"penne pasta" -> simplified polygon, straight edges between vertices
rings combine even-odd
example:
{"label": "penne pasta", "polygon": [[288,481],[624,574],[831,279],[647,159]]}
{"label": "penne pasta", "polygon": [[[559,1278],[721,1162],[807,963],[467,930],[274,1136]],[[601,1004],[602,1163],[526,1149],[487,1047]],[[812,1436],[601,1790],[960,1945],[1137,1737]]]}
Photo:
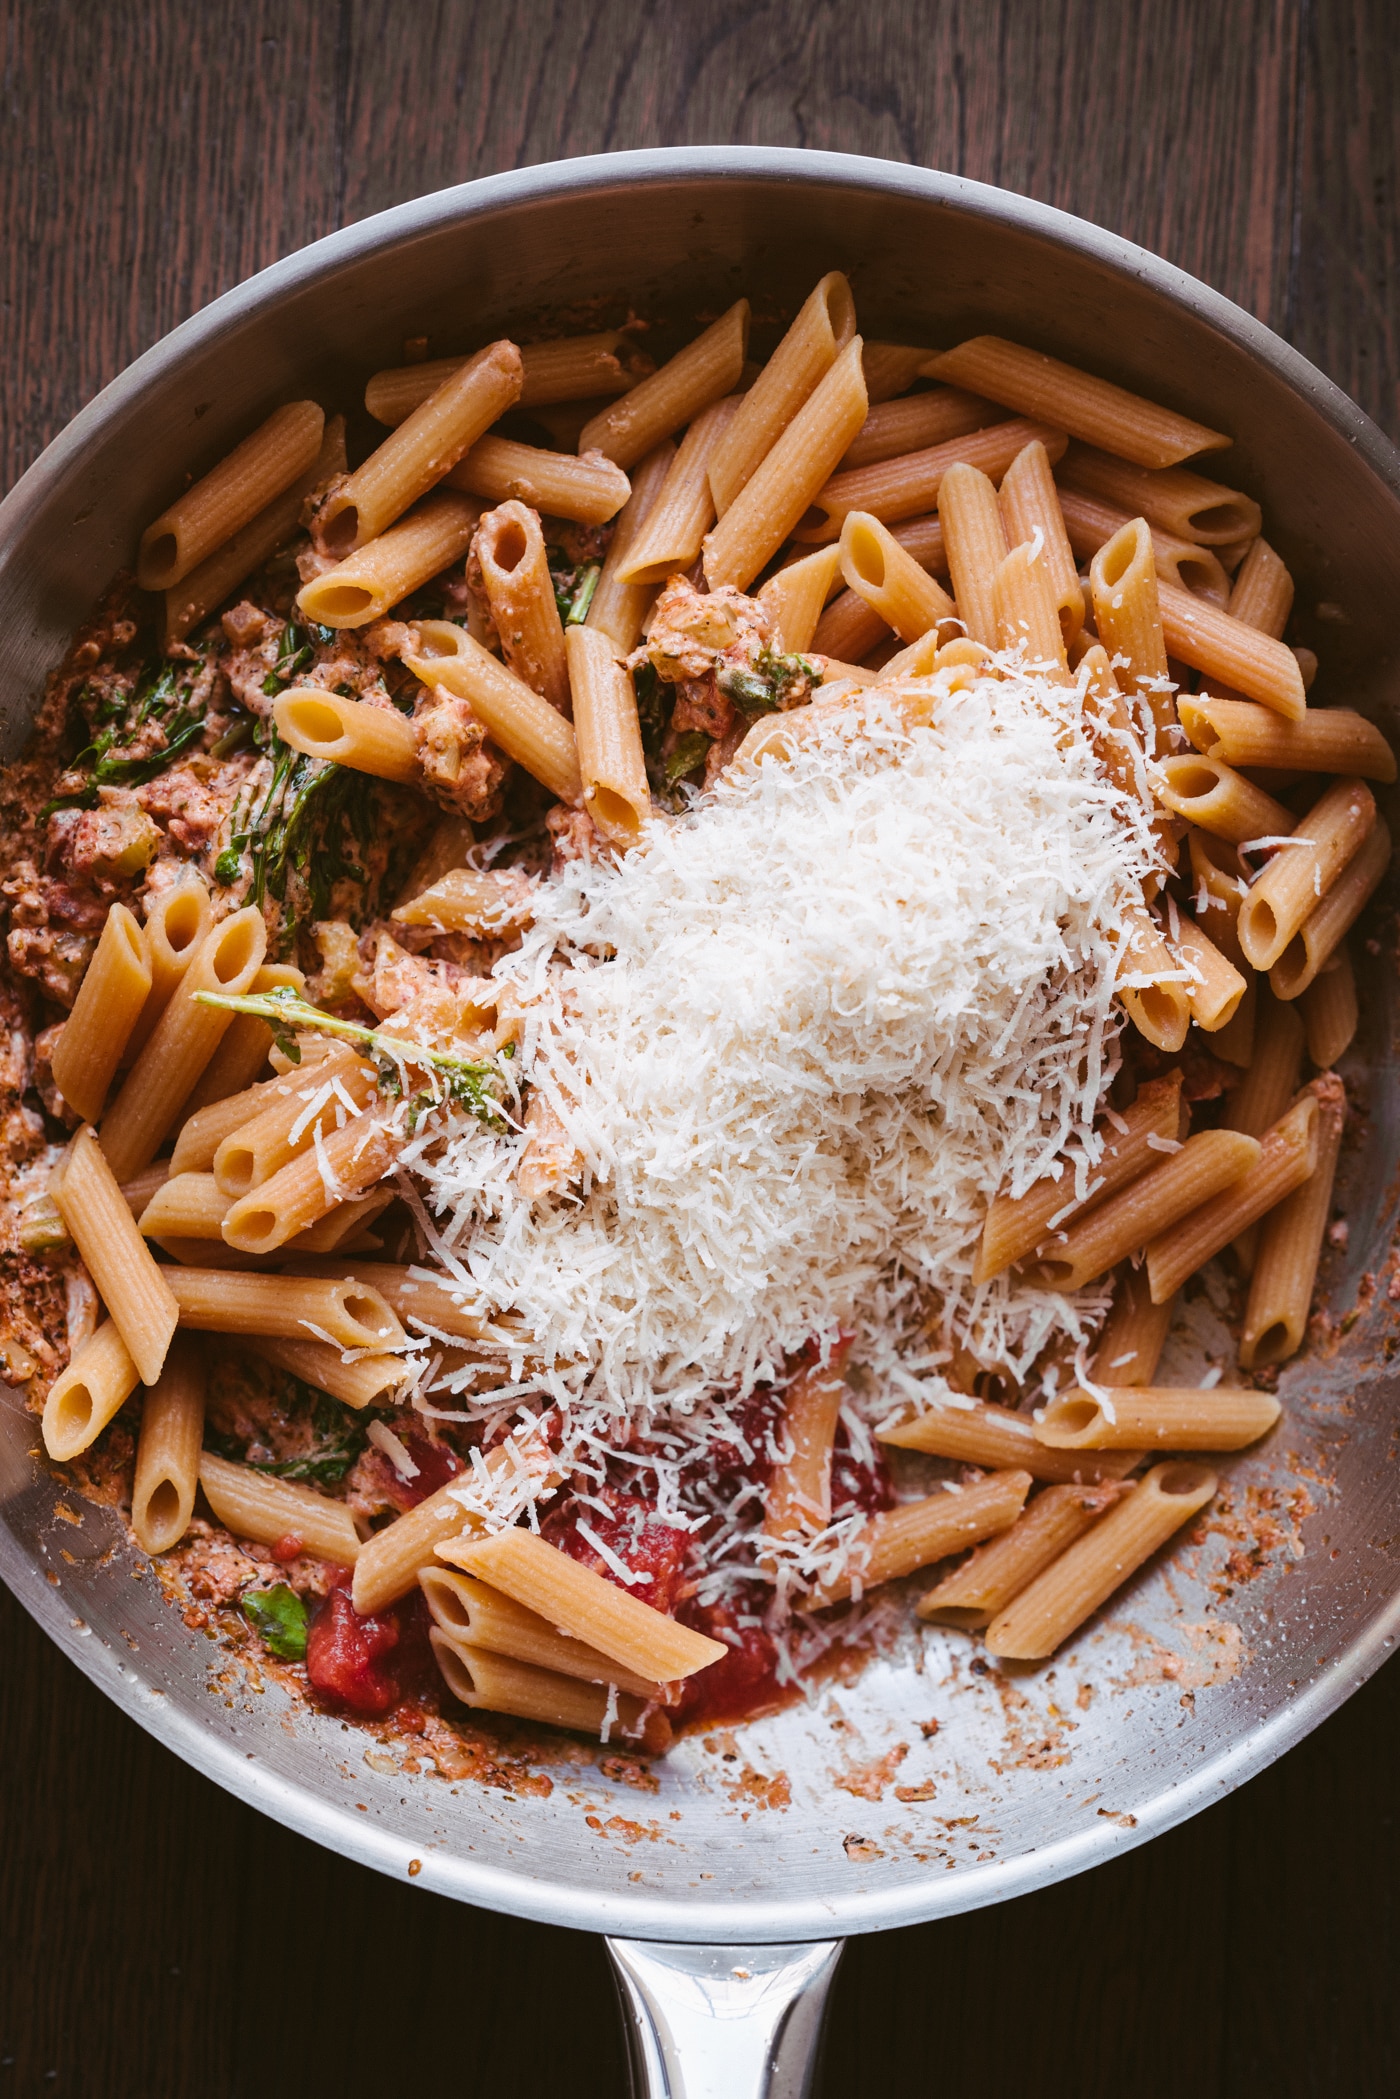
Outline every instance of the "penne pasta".
{"label": "penne pasta", "polygon": [[1194,826],[1186,833],[1192,885],[1190,901],[1194,912],[1217,947],[1243,972],[1250,968],[1239,944],[1237,926],[1239,908],[1249,888],[1250,870],[1236,849],[1228,842]]}
{"label": "penne pasta", "polygon": [[[384,536],[390,527],[435,486],[520,395],[524,376],[518,347],[504,339],[491,344],[453,371],[319,506],[313,522],[313,536],[321,550],[340,561]],[[454,505],[458,516],[471,507],[460,497],[441,496],[438,502]],[[325,617],[305,601],[305,590],[298,601],[311,618]],[[428,568],[417,580],[424,581],[437,570]],[[327,624],[358,624],[362,622],[327,620]]]}
{"label": "penne pasta", "polygon": [[437,1546],[437,1557],[458,1566],[542,1616],[558,1630],[585,1642],[650,1681],[669,1682],[692,1674],[726,1655],[725,1645],[673,1620],[531,1532],[514,1527],[487,1537],[454,1538]]}
{"label": "penne pasta", "polygon": [[872,404],[886,401],[906,392],[919,378],[923,366],[937,353],[929,349],[885,342],[866,340],[863,347],[862,360],[869,398]]}
{"label": "penne pasta", "polygon": [[1048,1657],[1175,1532],[1214,1497],[1217,1476],[1204,1465],[1170,1461],[1157,1466],[1122,1494],[1116,1506],[1014,1599],[987,1628],[986,1651],[999,1659],[1037,1660]]}
{"label": "penne pasta", "polygon": [[[1041,1256],[1038,1274],[1049,1288],[1077,1290],[1149,1243],[1160,1247],[1180,1220],[1189,1220],[1222,1191],[1233,1191],[1262,1159],[1258,1141],[1231,1130],[1204,1130],[1188,1138],[1180,1149],[1070,1227],[1059,1244]],[[1153,1296],[1159,1303],[1202,1263],[1196,1260],[1168,1291],[1158,1291],[1154,1275]]]}
{"label": "penne pasta", "polygon": [[1029,417],[1036,417],[1066,430],[1070,435],[1149,469],[1169,468],[1199,453],[1229,447],[1231,438],[1062,361],[997,336],[978,336],[928,361],[924,375],[969,389]]}
{"label": "penne pasta", "polygon": [[1270,984],[1276,998],[1296,999],[1314,983],[1320,970],[1324,969],[1376,889],[1390,862],[1391,838],[1388,827],[1378,818],[1362,846],[1331,884],[1270,969]]}
{"label": "penne pasta", "polygon": [[1306,1330],[1325,1231],[1328,1225],[1346,1110],[1345,1088],[1334,1073],[1326,1073],[1312,1084],[1318,1104],[1315,1166],[1311,1174],[1270,1213],[1261,1229],[1241,1338],[1239,1360],[1244,1369],[1256,1369],[1285,1360],[1301,1347]]}
{"label": "penne pasta", "polygon": [[413,1374],[413,1366],[397,1355],[347,1356],[347,1351],[336,1345],[314,1340],[251,1334],[243,1339],[248,1352],[359,1410],[396,1392]]}
{"label": "penne pasta", "polygon": [[820,624],[828,597],[840,578],[841,548],[839,543],[816,551],[783,567],[758,591],[758,602],[766,609],[773,624],[775,645],[782,651],[800,653],[810,647]]}
{"label": "penne pasta", "polygon": [[1292,652],[1280,642],[1185,591],[1163,582],[1159,587],[1162,627],[1169,656],[1218,679],[1290,720],[1301,718],[1306,708],[1306,692],[1298,662]]}
{"label": "penne pasta", "polygon": [[165,594],[164,644],[167,652],[205,622],[224,601],[279,550],[302,532],[302,513],[308,499],[346,471],[345,418],[339,414],[326,419],[320,449],[311,467]]}
{"label": "penne pasta", "polygon": [[933,446],[1006,419],[1000,408],[958,388],[938,387],[900,399],[888,399],[872,407],[858,433],[839,464],[838,471],[845,472]]}
{"label": "penne pasta", "polygon": [[646,613],[655,595],[653,586],[622,583],[621,574],[632,548],[665,483],[676,451],[669,440],[663,440],[637,464],[631,480],[631,494],[618,517],[583,624],[606,635],[618,655],[625,656],[638,643]]}
{"label": "penne pasta", "polygon": [[[869,601],[857,591],[847,588],[825,609],[809,644],[816,653],[845,664],[856,664],[890,634],[889,625]],[[839,564],[841,553],[839,540],[834,549]]]}
{"label": "penne pasta", "polygon": [[1295,820],[1291,811],[1219,758],[1190,754],[1167,757],[1160,762],[1159,798],[1162,804],[1198,827],[1236,846],[1258,838],[1283,836],[1293,831]]}
{"label": "penne pasta", "polygon": [[644,1702],[661,1696],[662,1685],[640,1676],[587,1644],[555,1630],[547,1621],[476,1578],[440,1565],[424,1567],[418,1581],[434,1623],[455,1643],[512,1659],[587,1683],[612,1684]]}
{"label": "penne pasta", "polygon": [[1324,1071],[1336,1064],[1348,1049],[1356,1033],[1359,1016],[1355,977],[1351,959],[1345,944],[1340,944],[1297,1001],[1306,1033],[1308,1053],[1315,1066]]}
{"label": "penne pasta", "polygon": [[[470,1475],[450,1482],[366,1540],[356,1567],[352,1596],[355,1611],[364,1616],[379,1611],[413,1590],[423,1569],[436,1564],[436,1546],[468,1529],[480,1530],[480,1522],[457,1497],[470,1485]],[[510,1461],[506,1453],[514,1446],[505,1446],[489,1455],[485,1462],[493,1473],[500,1473]]]}
{"label": "penne pasta", "polygon": [[[1148,520],[1155,566],[1159,580],[1179,585],[1224,608],[1227,603],[1232,583],[1217,555],[1211,550],[1170,534]],[[1057,488],[1062,518],[1072,551],[1078,558],[1089,559],[1132,520],[1131,513],[1081,490],[1059,483]]]}
{"label": "penne pasta", "polygon": [[941,633],[959,618],[959,609],[935,581],[911,557],[876,518],[855,511],[844,520],[839,547],[840,568],[845,581],[904,642],[913,643],[929,632]]}
{"label": "penne pasta", "polygon": [[1127,906],[1123,911],[1124,928],[1118,975],[1118,994],[1134,1026],[1150,1042],[1173,1055],[1183,1047],[1190,1022],[1190,986],[1187,972],[1172,953],[1151,913],[1144,907]]}
{"label": "penne pasta", "polygon": [[148,999],[152,983],[152,970],[144,930],[124,904],[110,906],[96,947],[51,1060],[54,1081],[64,1099],[85,1122],[97,1121],[124,1049]]}
{"label": "penne pasta", "polygon": [[960,462],[950,465],[940,484],[938,502],[951,583],[964,629],[971,638],[995,649],[1000,643],[995,597],[995,580],[1008,551],[1003,518],[992,481],[976,467]]}
{"label": "penne pasta", "polygon": [[[221,1041],[181,1111],[186,1119],[208,1106],[241,1095],[253,1086],[267,1066],[274,1039],[270,1025],[254,1015],[235,1014]],[[251,995],[261,995],[282,988],[305,994],[304,972],[291,965],[263,963],[251,983]]]}
{"label": "penne pasta", "polygon": [[1117,1274],[1112,1308],[1101,1332],[1093,1363],[1092,1379],[1096,1386],[1151,1386],[1175,1311],[1174,1299],[1159,1305],[1153,1303],[1145,1270],[1126,1265]]}
{"label": "penne pasta", "polygon": [[326,1133],[232,1203],[221,1227],[225,1244],[247,1254],[267,1254],[284,1247],[342,1203],[359,1197],[391,1170],[405,1139],[368,1113]]}
{"label": "penne pasta", "polygon": [[1087,1192],[1082,1202],[1075,1198],[1073,1172],[1063,1166],[1056,1176],[1036,1181],[1021,1196],[998,1194],[989,1208],[973,1273],[974,1284],[984,1283],[1036,1250],[1056,1227],[1129,1184],[1179,1141],[1184,1123],[1179,1072],[1143,1083],[1134,1102],[1120,1115],[1099,1120],[1094,1129],[1102,1150],[1087,1179]]}
{"label": "penne pasta", "polygon": [[1146,806],[1155,806],[1156,798],[1149,783],[1142,742],[1101,643],[1086,647],[1076,663],[1076,678],[1083,682],[1086,699],[1086,720],[1093,734],[1098,757],[1106,774],[1122,792],[1135,797]]}
{"label": "penne pasta", "polygon": [[733,392],[739,383],[747,348],[750,313],[749,302],[742,298],[682,351],[588,422],[578,435],[579,452],[599,451],[626,471],[718,399]]}
{"label": "penne pasta", "polygon": [[1216,1033],[1235,1017],[1247,989],[1246,977],[1221,951],[1194,920],[1182,912],[1175,920],[1171,948],[1189,971],[1188,997],[1192,1021],[1205,1032]]}
{"label": "penne pasta", "polygon": [[65,1462],[87,1449],[118,1412],[140,1380],[138,1368],[114,1319],[108,1318],[78,1350],[50,1387],[42,1419],[42,1434],[47,1455],[56,1462]]}
{"label": "penne pasta", "polygon": [[1103,1460],[1064,1456],[1037,1443],[1031,1420],[1004,1407],[961,1396],[939,1401],[912,1419],[877,1432],[880,1442],[996,1471],[1028,1472],[1037,1481],[1095,1483],[1127,1473],[1135,1461],[1118,1452]]}
{"label": "penne pasta", "polygon": [[213,1173],[183,1173],[164,1180],[141,1212],[137,1225],[143,1237],[161,1239],[167,1236],[220,1240],[222,1223],[231,1199],[219,1186]]}
{"label": "penne pasta", "polygon": [[1289,832],[1298,841],[1278,851],[1257,878],[1240,907],[1238,923],[1240,942],[1254,968],[1270,971],[1367,840],[1376,823],[1375,799],[1366,783],[1355,777],[1339,779]]}
{"label": "penne pasta", "polygon": [[601,526],[616,517],[630,496],[630,484],[623,470],[607,458],[548,451],[489,434],[478,439],[444,479],[448,487],[496,504],[515,500],[545,514],[593,526]]}
{"label": "penne pasta", "polygon": [[567,652],[584,806],[603,839],[624,851],[637,843],[653,814],[635,696],[629,672],[617,660],[607,636],[577,625],[568,631]]}
{"label": "penne pasta", "polygon": [[185,1337],[176,1337],[158,1382],[145,1393],[134,1475],[131,1524],[139,1545],[153,1555],[169,1550],[185,1535],[192,1515],[198,1483],[205,1413],[205,1368],[197,1348]]}
{"label": "penne pasta", "polygon": [[520,930],[530,922],[530,883],[504,884],[499,876],[467,867],[452,867],[443,872],[426,888],[391,913],[396,922],[448,932],[459,931],[490,935]]}
{"label": "penne pasta", "polygon": [[563,631],[539,517],[523,504],[512,500],[487,513],[476,534],[473,550],[506,663],[514,675],[567,718],[570,704]]}
{"label": "penne pasta", "polygon": [[[1251,1060],[1238,1086],[1225,1099],[1221,1124],[1260,1139],[1282,1117],[1298,1090],[1304,1040],[1303,1029],[1297,1009],[1274,998],[1266,979],[1258,982],[1256,1021]],[[1250,1225],[1233,1241],[1233,1253],[1246,1274],[1252,1269],[1257,1243],[1257,1229]]]}
{"label": "penne pasta", "polygon": [[782,1435],[790,1454],[773,1466],[765,1497],[764,1529],[775,1536],[822,1529],[831,1519],[831,1464],[834,1441],[845,1390],[843,1371],[846,1348],[828,1362],[806,1366],[794,1377],[783,1400]]}
{"label": "penne pasta", "polygon": [[744,589],[780,548],[826,481],[864,420],[868,405],[860,361],[861,339],[854,335],[731,503],[704,543],[704,573],[711,590],[727,583]]}
{"label": "penne pasta", "polygon": [[208,890],[197,875],[185,874],[145,907],[145,944],[151,971],[151,990],[126,1042],[123,1059],[132,1062],[144,1046],[198,948],[213,925],[213,912]]}
{"label": "penne pasta", "polygon": [[855,309],[848,280],[835,270],[821,278],[752,385],[736,405],[737,411],[717,435],[706,463],[713,503],[712,515],[722,518],[856,334]]}
{"label": "penne pasta", "polygon": [[1045,425],[1014,418],[874,465],[838,474],[815,492],[812,501],[821,518],[801,522],[794,535],[800,540],[826,540],[837,536],[844,518],[852,510],[864,510],[890,525],[920,516],[938,507],[943,476],[952,465],[963,462],[998,480],[1027,443],[1040,440],[1052,460],[1059,460],[1066,442],[1063,434]]}
{"label": "penne pasta", "polygon": [[178,1307],[165,1272],[157,1266],[134,1221],[105,1151],[89,1125],[74,1136],[52,1188],[53,1198],[99,1294],[145,1384],[154,1384],[159,1375],[177,1323]]}
{"label": "penne pasta", "polygon": [[401,515],[380,534],[361,543],[333,568],[310,579],[297,594],[296,605],[308,618],[335,629],[357,629],[378,618],[467,553],[482,507],[473,498],[442,489],[429,495]]}
{"label": "penne pasta", "polygon": [[1171,725],[1173,713],[1156,563],[1147,522],[1141,517],[1132,520],[1094,555],[1090,569],[1090,592],[1096,629],[1125,692],[1142,696],[1149,703],[1159,734]]}
{"label": "penne pasta", "polygon": [[1253,541],[1237,572],[1226,609],[1231,616],[1278,640],[1283,636],[1294,601],[1294,584],[1288,569],[1273,548],[1260,536]]}
{"label": "penne pasta", "polygon": [[[1382,732],[1363,716],[1349,709],[1309,707],[1301,717],[1291,721],[1257,702],[1228,700],[1205,693],[1191,703],[1179,702],[1179,711],[1198,750],[1231,765],[1346,774],[1389,784],[1396,778],[1395,756]],[[1188,703],[1192,721],[1185,723]]]}
{"label": "penne pasta", "polygon": [[1118,506],[1179,538],[1220,549],[1257,536],[1262,521],[1259,506],[1248,496],[1179,467],[1160,469],[1145,468],[1078,442],[1071,444],[1057,463],[1057,481]]}
{"label": "penne pasta", "polygon": [[239,1272],[218,1272],[172,1267],[159,1271],[177,1306],[181,1326],[195,1330],[299,1340],[316,1339],[345,1349],[392,1353],[406,1346],[406,1337],[394,1312],[375,1290],[352,1280],[326,1281],[311,1277],[291,1277]]}
{"label": "penne pasta", "polygon": [[394,709],[351,699],[317,686],[284,690],[273,701],[273,717],[279,737],[293,749],[376,777],[408,784],[418,779],[417,737],[412,722]]}
{"label": "penne pasta", "polygon": [[1044,444],[1035,440],[1019,453],[1002,479],[999,494],[1000,511],[1008,548],[1030,543],[1044,563],[1053,591],[1064,645],[1072,643],[1084,623],[1085,601],[1050,462]]}
{"label": "penne pasta", "polygon": [[[628,342],[619,331],[612,330],[519,346],[522,380],[516,407],[527,409],[581,400],[591,395],[613,395],[625,392],[634,381],[617,354]],[[377,421],[395,428],[468,362],[468,358],[448,357],[377,371],[365,385],[364,408]]]}
{"label": "penne pasta", "polygon": [[404,663],[421,682],[467,700],[494,742],[564,802],[577,805],[583,790],[573,729],[557,711],[460,628],[447,621],[421,621],[418,626],[418,652],[405,654]]}
{"label": "penne pasta", "polygon": [[219,1044],[232,1016],[227,1010],[201,1004],[196,997],[201,990],[237,996],[246,993],[263,961],[267,935],[262,913],[247,906],[216,924],[201,942],[101,1125],[102,1148],[117,1180],[126,1180],[150,1162]]}
{"label": "penne pasta", "polygon": [[321,447],[325,418],[315,401],[297,401],[277,409],[264,423],[155,519],[141,536],[136,578],[143,591],[170,590],[230,538],[246,526],[278,495],[314,465]]}
{"label": "penne pasta", "polygon": [[[1168,1222],[1147,1245],[1147,1265],[1152,1297],[1159,1304],[1172,1296],[1191,1275],[1309,1178],[1316,1167],[1318,1102],[1311,1089],[1263,1136],[1253,1163],[1191,1211]],[[1224,1140],[1234,1133],[1218,1131],[1208,1134]],[[1236,1143],[1253,1145],[1255,1140],[1239,1136]]]}
{"label": "penne pasta", "polygon": [[286,1252],[294,1256],[328,1254],[354,1240],[358,1241],[365,1228],[394,1201],[397,1190],[381,1187],[367,1194],[341,1203],[312,1226],[306,1228],[287,1243]]}
{"label": "penne pasta", "polygon": [[1270,1394],[1222,1385],[1202,1390],[1145,1386],[1113,1388],[1111,1401],[1075,1387],[1054,1397],[1044,1408],[1034,1430],[1038,1439],[1059,1450],[1116,1449],[1194,1451],[1228,1451],[1241,1449],[1258,1440],[1275,1425],[1282,1409]]}
{"label": "penne pasta", "polygon": [[1029,1501],[1013,1525],[974,1550],[969,1559],[924,1595],[916,1609],[920,1619],[971,1631],[984,1629],[1019,1593],[1101,1517],[1119,1496],[1115,1486],[1052,1485]]}
{"label": "penne pasta", "polygon": [[1020,1514],[1033,1479],[1028,1470],[997,1472],[978,1484],[952,1494],[940,1493],[871,1516],[851,1550],[847,1570],[814,1588],[809,1599],[810,1608],[826,1608],[890,1580],[903,1577],[1008,1528]]}
{"label": "penne pasta", "polygon": [[465,1287],[454,1285],[448,1277],[438,1280],[401,1265],[338,1256],[303,1265],[306,1272],[356,1280],[375,1290],[415,1332],[428,1332],[436,1338],[447,1336],[470,1340],[480,1339],[487,1329],[481,1315],[459,1301],[467,1294]]}
{"label": "penne pasta", "polygon": [[204,1451],[199,1459],[199,1483],[217,1520],[233,1535],[282,1548],[295,1540],[298,1550],[339,1565],[354,1567],[361,1545],[349,1507],[306,1486],[281,1479]]}
{"label": "penne pasta", "polygon": [[[190,1114],[179,1131],[168,1165],[169,1174],[209,1171],[222,1141],[260,1114],[271,1103],[295,1098],[305,1103],[307,1082],[314,1067],[304,1056],[304,1063]],[[166,1178],[166,1164],[160,1161],[160,1180]]]}
{"label": "penne pasta", "polygon": [[543,1669],[471,1645],[434,1626],[428,1636],[444,1680],[453,1697],[469,1708],[507,1714],[607,1740],[615,1734],[624,1741],[638,1741],[658,1754],[669,1745],[672,1733],[663,1713],[648,1714],[645,1704],[634,1697]]}
{"label": "penne pasta", "polygon": [[1007,554],[994,574],[992,595],[999,649],[1018,652],[1025,665],[1062,684],[1073,683],[1068,668],[1055,582],[1047,563],[1030,544],[1020,544]]}
{"label": "penne pasta", "polygon": [[158,1191],[170,1176],[171,1161],[159,1159],[131,1179],[120,1184],[120,1193],[137,1224],[143,1212]]}
{"label": "penne pasta", "polygon": [[634,586],[656,584],[690,568],[700,554],[705,535],[716,517],[710,477],[711,465],[740,408],[740,397],[726,396],[701,412],[692,422],[670,464],[664,480],[617,573],[619,583]]}

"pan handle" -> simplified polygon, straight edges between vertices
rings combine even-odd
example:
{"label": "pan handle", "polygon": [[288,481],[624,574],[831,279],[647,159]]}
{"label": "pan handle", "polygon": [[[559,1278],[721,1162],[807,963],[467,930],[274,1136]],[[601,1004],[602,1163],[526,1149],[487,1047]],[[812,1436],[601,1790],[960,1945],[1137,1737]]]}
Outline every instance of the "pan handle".
{"label": "pan handle", "polygon": [[828,1992],[843,1948],[843,1941],[752,1946],[692,1945],[607,1938],[605,1942],[613,1964],[626,2023],[634,2099],[806,2099],[811,2091]]}

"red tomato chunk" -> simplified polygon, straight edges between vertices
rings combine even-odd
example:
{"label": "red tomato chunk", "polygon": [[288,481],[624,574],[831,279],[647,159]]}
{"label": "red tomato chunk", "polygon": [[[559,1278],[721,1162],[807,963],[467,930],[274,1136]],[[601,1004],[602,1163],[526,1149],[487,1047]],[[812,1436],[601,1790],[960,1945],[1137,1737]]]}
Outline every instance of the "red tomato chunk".
{"label": "red tomato chunk", "polygon": [[394,1612],[364,1616],[356,1613],[347,1590],[339,1587],[331,1592],[313,1616],[308,1630],[306,1664],[309,1683],[322,1696],[361,1716],[382,1716],[397,1703],[401,1692],[394,1673],[381,1665],[381,1660],[399,1645],[400,1629]]}

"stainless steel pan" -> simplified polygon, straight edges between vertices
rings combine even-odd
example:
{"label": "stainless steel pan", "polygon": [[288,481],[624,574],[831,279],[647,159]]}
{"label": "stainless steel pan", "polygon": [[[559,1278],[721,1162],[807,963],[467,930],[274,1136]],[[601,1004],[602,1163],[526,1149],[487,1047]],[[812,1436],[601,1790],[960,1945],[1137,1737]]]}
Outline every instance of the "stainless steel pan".
{"label": "stainless steel pan", "polygon": [[[34,1459],[34,1423],[13,1398],[0,1410],[0,1574],[77,1664],[132,1716],[205,1774],[299,1831],[387,1873],[479,1905],[612,1935],[639,2076],[654,2093],[801,2093],[841,1938],[1002,1900],[1085,1868],[1178,1822],[1248,1778],[1317,1724],[1381,1662],[1395,1638],[1400,1498],[1391,1435],[1395,1314],[1386,1290],[1400,1141],[1392,956],[1372,959],[1369,1019],[1348,1067],[1367,1118],[1341,1184],[1351,1239],[1325,1271],[1331,1305],[1362,1310],[1345,1335],[1286,1374],[1287,1425],[1264,1450],[1229,1466],[1237,1513],[1184,1565],[1150,1569],[1048,1670],[980,1675],[965,1639],[931,1637],[922,1662],[877,1661],[857,1680],[739,1734],[686,1741],[642,1790],[587,1760],[555,1763],[548,1798],[412,1771],[361,1734],[246,1685],[161,1599],[102,1510],[56,1522],[57,1484]],[[749,292],[760,315],[792,310],[825,268],[850,270],[865,331],[940,344],[988,327],[1085,361],[1237,435],[1226,475],[1256,492],[1298,582],[1302,626],[1323,657],[1326,695],[1391,713],[1400,586],[1400,457],[1340,392],[1256,321],[1172,267],[1094,227],[999,191],[914,168],[811,152],[692,149],[583,159],[491,179],[412,202],[312,246],[227,295],[152,349],[75,419],[0,508],[0,672],[6,755],[21,746],[46,666],[190,465],[212,460],[278,396],[319,390],[344,398],[411,333],[470,345],[532,314],[619,295],[641,311],[691,320]]]}

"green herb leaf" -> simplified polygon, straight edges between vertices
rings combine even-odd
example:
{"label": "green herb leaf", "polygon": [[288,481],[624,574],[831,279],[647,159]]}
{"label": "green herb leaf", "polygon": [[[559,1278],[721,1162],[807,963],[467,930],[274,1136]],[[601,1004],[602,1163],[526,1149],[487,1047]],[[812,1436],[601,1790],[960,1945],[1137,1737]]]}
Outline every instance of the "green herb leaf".
{"label": "green herb leaf", "polygon": [[[105,723],[89,746],[79,753],[70,770],[87,771],[85,786],[71,794],[54,798],[39,814],[42,823],[57,809],[96,806],[100,788],[143,785],[168,768],[176,758],[205,732],[205,714],[189,705],[188,666],[171,660],[149,664],[128,699],[113,697],[98,710]],[[142,731],[140,755],[132,749]],[[159,730],[158,745],[149,731]]]}
{"label": "green herb leaf", "polygon": [[271,1024],[279,1044],[294,1063],[300,1060],[291,1033],[292,1029],[327,1033],[343,1040],[363,1043],[378,1062],[380,1087],[395,1096],[401,1088],[401,1066],[428,1066],[444,1075],[448,1097],[465,1105],[484,1122],[498,1118],[497,1093],[501,1080],[500,1065],[441,1052],[326,1012],[298,996],[291,986],[281,986],[267,993],[240,997],[209,992],[196,992],[195,1000],[224,1010],[255,1015]]}
{"label": "green herb leaf", "polygon": [[579,571],[575,589],[568,606],[564,621],[565,626],[584,624],[601,574],[601,564],[594,563],[588,565]]}
{"label": "green herb leaf", "polygon": [[720,691],[750,720],[777,710],[778,698],[773,683],[755,671],[737,665],[723,664],[716,671],[716,683]]}
{"label": "green herb leaf", "polygon": [[321,1487],[333,1486],[341,1482],[367,1446],[367,1423],[333,1398],[297,1381],[307,1400],[313,1402],[312,1423],[316,1441],[313,1447],[297,1456],[281,1460],[243,1460],[255,1469],[281,1479],[306,1482]]}
{"label": "green herb leaf", "polygon": [[279,1584],[269,1589],[245,1592],[240,1601],[244,1616],[270,1652],[282,1660],[302,1661],[306,1655],[308,1616],[304,1603],[288,1585]]}
{"label": "green herb leaf", "polygon": [[674,788],[677,782],[692,772],[705,760],[713,740],[702,731],[691,731],[680,734],[665,764],[665,783],[668,790]]}

